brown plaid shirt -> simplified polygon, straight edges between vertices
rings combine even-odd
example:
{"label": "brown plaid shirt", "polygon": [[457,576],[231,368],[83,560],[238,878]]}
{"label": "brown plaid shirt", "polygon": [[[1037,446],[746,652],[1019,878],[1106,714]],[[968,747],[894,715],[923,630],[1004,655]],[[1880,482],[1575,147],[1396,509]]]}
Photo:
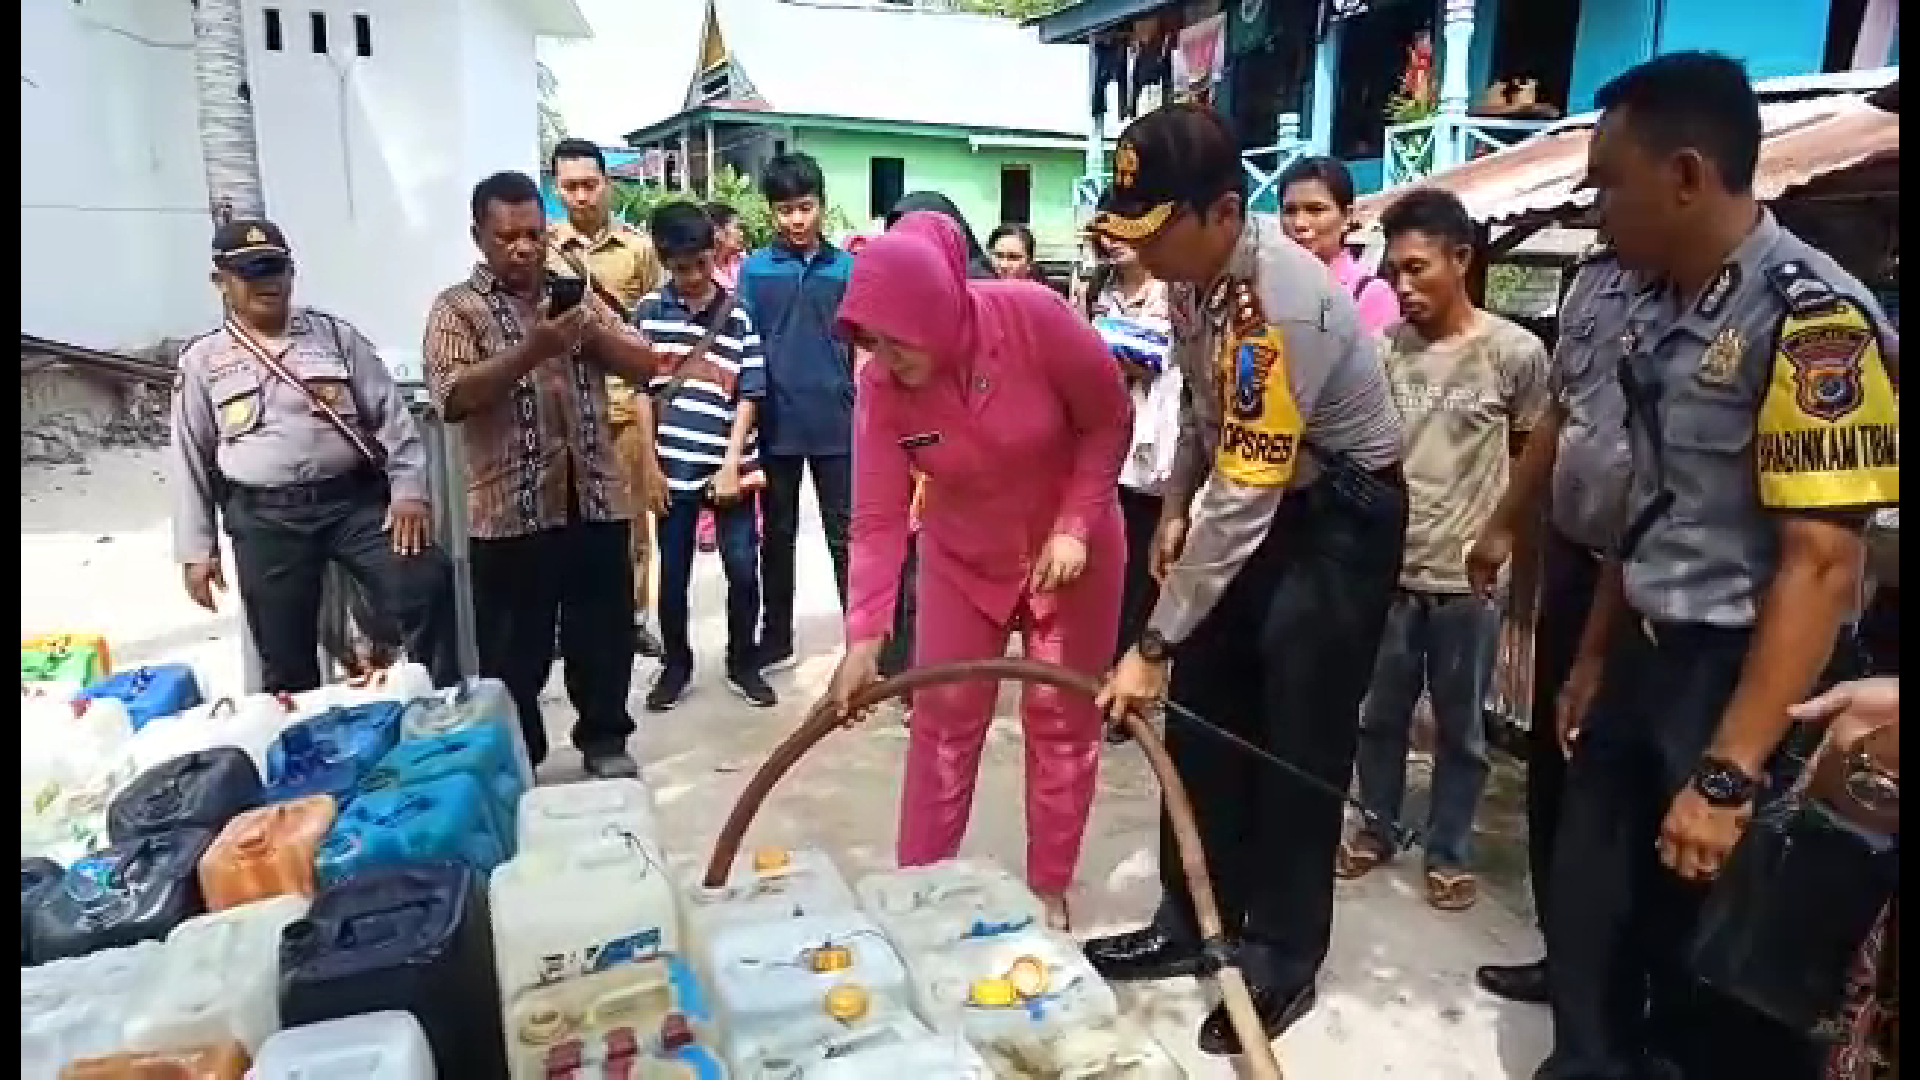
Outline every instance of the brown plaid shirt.
{"label": "brown plaid shirt", "polygon": [[[469,527],[471,538],[484,539],[518,537],[566,525],[571,497],[584,521],[617,521],[631,518],[631,501],[626,479],[617,461],[608,422],[607,378],[603,368],[579,360],[542,362],[516,384],[508,396],[469,416],[461,425],[468,476]],[[502,353],[517,344],[536,319],[532,307],[509,293],[490,270],[479,264],[469,278],[442,291],[428,313],[424,345],[426,377],[436,404],[443,406],[456,374],[463,368]],[[504,308],[516,326],[511,338],[496,307]],[[595,316],[612,321],[612,316],[596,303]]]}

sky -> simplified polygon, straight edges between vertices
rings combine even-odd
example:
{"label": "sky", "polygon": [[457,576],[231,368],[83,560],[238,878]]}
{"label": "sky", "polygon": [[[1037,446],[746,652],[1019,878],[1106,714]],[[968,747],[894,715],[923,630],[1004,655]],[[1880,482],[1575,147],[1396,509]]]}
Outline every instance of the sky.
{"label": "sky", "polygon": [[623,146],[626,133],[671,115],[680,108],[695,59],[705,0],[574,0],[594,30],[594,37],[582,43],[542,41],[539,53],[558,81],[558,102],[570,135],[591,139],[600,145]]}

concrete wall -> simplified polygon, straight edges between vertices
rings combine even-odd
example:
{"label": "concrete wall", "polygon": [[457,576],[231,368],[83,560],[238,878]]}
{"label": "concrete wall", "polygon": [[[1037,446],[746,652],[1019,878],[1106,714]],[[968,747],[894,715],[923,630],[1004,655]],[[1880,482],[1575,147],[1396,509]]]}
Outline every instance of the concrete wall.
{"label": "concrete wall", "polygon": [[[286,229],[299,265],[301,301],[333,310],[359,325],[403,371],[416,365],[424,313],[434,293],[465,272],[475,257],[468,234],[467,193],[481,175],[507,167],[538,174],[533,36],[509,0],[393,0],[373,6],[354,0],[247,1],[248,58],[269,214]],[[190,4],[136,0],[22,0],[22,330],[93,347],[131,350],[205,329],[218,315],[207,279],[208,225],[192,72]],[[309,11],[328,14],[328,54],[315,54],[310,45]],[[371,14],[371,56],[355,56],[352,16]],[[263,9],[281,10],[283,48],[267,51]]]}
{"label": "concrete wall", "polygon": [[921,134],[872,133],[808,128],[795,131],[794,147],[815,156],[827,176],[829,201],[847,211],[857,229],[868,227],[870,164],[874,157],[897,157],[905,160],[905,192],[927,189],[943,192],[959,206],[982,241],[1000,221],[1000,171],[1004,165],[1027,165],[1031,170],[1031,227],[1043,249],[1071,245],[1073,238],[1072,187],[1085,162],[1080,149],[983,148],[975,152],[965,138],[947,138]]}

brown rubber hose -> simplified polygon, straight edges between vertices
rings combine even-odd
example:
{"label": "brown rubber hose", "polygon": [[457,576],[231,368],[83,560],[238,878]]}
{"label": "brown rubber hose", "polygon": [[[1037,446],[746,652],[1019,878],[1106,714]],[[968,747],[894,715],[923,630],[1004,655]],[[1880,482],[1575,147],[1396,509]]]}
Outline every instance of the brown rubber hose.
{"label": "brown rubber hose", "polygon": [[[1140,716],[1129,714],[1125,721],[1159,780],[1202,940],[1210,942],[1222,941],[1223,927],[1191,804],[1182,782],[1156,730]],[[744,835],[776,783],[820,740],[844,723],[823,701],[768,757],[746,785],[718,836],[703,882],[709,888],[724,887]],[[1048,685],[1095,696],[1101,687],[1096,679],[1054,664],[1024,658],[1002,658],[915,668],[873,684],[853,697],[855,712],[925,687],[963,681],[1015,681]],[[1240,969],[1228,959],[1213,975],[1255,1080],[1281,1080],[1280,1069]]]}

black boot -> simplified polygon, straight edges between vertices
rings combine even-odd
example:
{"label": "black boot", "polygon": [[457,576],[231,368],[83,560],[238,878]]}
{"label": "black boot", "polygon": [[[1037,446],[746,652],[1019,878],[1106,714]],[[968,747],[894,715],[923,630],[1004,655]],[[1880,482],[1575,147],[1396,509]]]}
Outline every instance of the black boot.
{"label": "black boot", "polygon": [[1087,941],[1082,947],[1092,966],[1106,979],[1119,982],[1155,980],[1197,975],[1204,969],[1203,956],[1193,935],[1175,927],[1174,919],[1165,912],[1164,907],[1146,926],[1134,931]]}
{"label": "black boot", "polygon": [[1482,989],[1504,999],[1521,1003],[1544,1004],[1548,1003],[1548,981],[1546,965],[1543,960],[1519,965],[1485,965],[1476,969],[1475,980]]}
{"label": "black boot", "polygon": [[[1279,1037],[1312,1008],[1316,1000],[1316,990],[1312,982],[1296,988],[1278,988],[1260,985],[1250,980],[1249,987],[1256,1012],[1269,1040]],[[1240,1040],[1233,1027],[1224,1002],[1212,1010],[1202,1024],[1198,1036],[1198,1045],[1203,1052],[1218,1056],[1228,1056],[1243,1053]]]}

